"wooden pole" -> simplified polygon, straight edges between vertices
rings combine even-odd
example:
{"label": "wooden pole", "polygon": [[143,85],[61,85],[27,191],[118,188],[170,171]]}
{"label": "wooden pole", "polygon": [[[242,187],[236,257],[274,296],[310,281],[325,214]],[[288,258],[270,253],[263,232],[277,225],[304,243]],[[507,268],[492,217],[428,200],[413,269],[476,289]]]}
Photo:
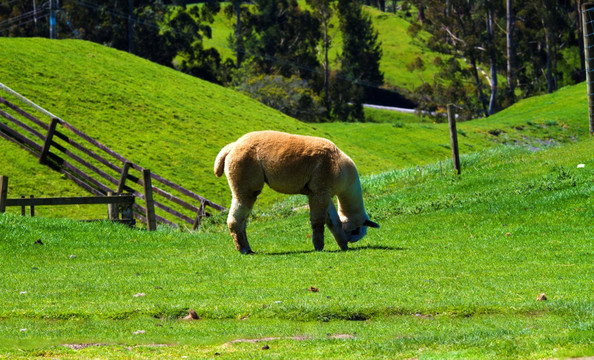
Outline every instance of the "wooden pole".
{"label": "wooden pole", "polygon": [[453,162],[454,169],[459,176],[461,172],[460,165],[457,134],[456,125],[455,112],[452,105],[450,103],[447,107],[448,119],[450,133]]}
{"label": "wooden pole", "polygon": [[[106,206],[108,206],[108,219],[111,220],[118,220],[119,218],[118,205],[114,203],[110,203]],[[107,196],[113,196],[113,192],[108,192]]]}
{"label": "wooden pole", "polygon": [[117,194],[121,194],[124,190],[125,184],[131,164],[131,163],[127,161],[125,162],[124,162],[118,185]]}
{"label": "wooden pole", "polygon": [[201,205],[198,211],[194,222],[192,228],[192,230],[196,230],[200,225],[201,223],[201,219],[204,215],[204,209],[205,205],[204,202],[201,202]]}
{"label": "wooden pole", "polygon": [[56,118],[52,118],[52,119],[49,126],[47,135],[45,139],[44,144],[41,151],[39,159],[39,163],[45,165],[47,162],[47,158],[55,130],[57,124],[59,120]]}
{"label": "wooden pole", "polygon": [[0,175],[0,213],[4,213],[6,208],[7,191],[8,185],[8,176]]}
{"label": "wooden pole", "polygon": [[594,51],[591,50],[594,45],[594,3],[582,3],[582,21],[584,44],[585,65],[587,89],[589,116],[589,130],[591,138],[594,134],[594,77],[591,73],[594,69]]}
{"label": "wooden pole", "polygon": [[143,169],[142,172],[144,187],[145,206],[147,227],[150,232],[156,230],[156,220],[154,208],[153,192],[152,188],[151,179],[151,172],[147,169]]}
{"label": "wooden pole", "polygon": [[[33,217],[35,216],[35,207],[34,205],[30,205],[30,216]],[[30,195],[30,198],[33,199],[34,197],[34,195]]]}
{"label": "wooden pole", "polygon": [[121,205],[122,210],[121,213],[121,219],[127,221],[128,225],[132,227],[133,226],[135,225],[134,214],[133,210],[135,197],[133,195],[131,198],[132,201]]}

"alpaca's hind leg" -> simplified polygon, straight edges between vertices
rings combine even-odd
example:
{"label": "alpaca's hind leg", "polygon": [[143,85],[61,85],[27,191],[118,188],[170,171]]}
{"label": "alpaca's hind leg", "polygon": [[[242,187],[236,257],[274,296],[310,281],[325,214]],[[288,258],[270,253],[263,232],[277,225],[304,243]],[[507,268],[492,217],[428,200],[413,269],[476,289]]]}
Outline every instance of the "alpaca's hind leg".
{"label": "alpaca's hind leg", "polygon": [[246,230],[247,220],[252,209],[255,199],[251,200],[246,203],[241,201],[234,197],[232,202],[227,221],[228,226],[237,250],[244,254],[249,254],[253,253],[248,242]]}
{"label": "alpaca's hind leg", "polygon": [[322,251],[324,248],[324,226],[326,222],[328,207],[330,200],[330,196],[319,196],[310,195],[309,198],[310,215],[310,219],[312,230],[312,240],[314,247],[316,251]]}

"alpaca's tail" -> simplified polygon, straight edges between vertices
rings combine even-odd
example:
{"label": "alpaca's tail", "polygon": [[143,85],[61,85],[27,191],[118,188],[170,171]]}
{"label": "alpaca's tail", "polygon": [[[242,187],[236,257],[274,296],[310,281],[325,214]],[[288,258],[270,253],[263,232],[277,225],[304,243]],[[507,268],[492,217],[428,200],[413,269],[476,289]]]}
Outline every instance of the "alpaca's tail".
{"label": "alpaca's tail", "polygon": [[230,143],[221,149],[221,150],[217,156],[214,163],[214,172],[217,177],[221,177],[224,172],[225,160],[225,159],[231,150],[233,149],[234,143]]}

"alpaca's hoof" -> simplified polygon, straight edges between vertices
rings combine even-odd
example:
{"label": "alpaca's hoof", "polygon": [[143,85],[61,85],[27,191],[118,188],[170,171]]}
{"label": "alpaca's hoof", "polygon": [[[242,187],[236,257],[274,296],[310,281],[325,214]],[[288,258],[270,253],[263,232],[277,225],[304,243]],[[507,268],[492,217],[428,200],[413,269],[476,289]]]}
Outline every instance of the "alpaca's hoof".
{"label": "alpaca's hoof", "polygon": [[250,249],[242,249],[240,250],[241,254],[246,255],[255,254],[255,252]]}

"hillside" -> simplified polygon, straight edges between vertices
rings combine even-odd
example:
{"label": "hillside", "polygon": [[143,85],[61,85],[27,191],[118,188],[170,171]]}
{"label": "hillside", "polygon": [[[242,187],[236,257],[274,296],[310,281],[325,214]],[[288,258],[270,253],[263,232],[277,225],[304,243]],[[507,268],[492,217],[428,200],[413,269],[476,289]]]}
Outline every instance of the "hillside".
{"label": "hillside", "polygon": [[[229,197],[226,181],[212,176],[212,162],[221,147],[248,131],[270,129],[328,137],[355,160],[363,176],[401,167],[426,164],[450,158],[448,125],[428,122],[413,115],[370,111],[369,115],[377,119],[382,118],[383,123],[348,124],[344,123],[314,124],[301,123],[232,90],[211,84],[120,51],[84,41],[35,39],[0,38],[0,82],[14,89],[128,158],[214,201],[228,205]],[[460,144],[462,153],[469,153],[503,142],[533,144],[552,138],[556,141],[572,141],[586,134],[585,86],[581,84],[547,96],[527,100],[488,119],[459,124]],[[23,194],[52,195],[81,192],[57,175],[37,166],[26,152],[19,153],[15,146],[1,138],[0,149],[12,155],[0,157],[2,173],[11,177],[11,196]],[[273,199],[271,192],[265,192],[264,199]]]}
{"label": "hillside", "polygon": [[233,141],[243,132],[271,128],[292,132],[312,132],[312,128],[231,90],[208,83],[122,52],[91,43],[79,41],[51,41],[44,39],[25,39],[1,38],[0,43],[0,81],[132,160],[164,176],[176,178],[182,184],[200,194],[219,199],[221,192],[226,191],[226,183],[212,176],[212,163],[219,149],[225,144]]}

